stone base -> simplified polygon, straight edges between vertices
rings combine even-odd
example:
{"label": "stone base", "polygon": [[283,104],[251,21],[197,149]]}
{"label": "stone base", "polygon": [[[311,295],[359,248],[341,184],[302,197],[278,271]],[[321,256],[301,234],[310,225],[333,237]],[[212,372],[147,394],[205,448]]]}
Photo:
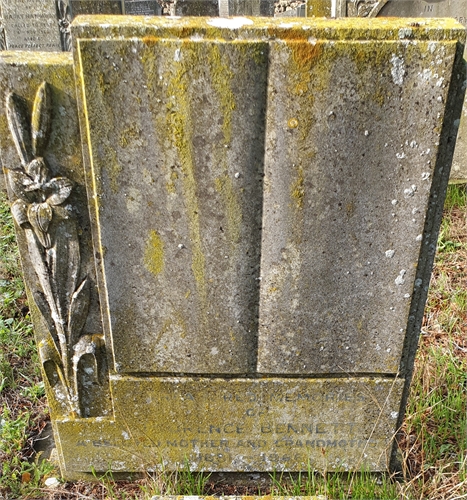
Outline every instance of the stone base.
{"label": "stone base", "polygon": [[111,382],[115,411],[115,417],[58,420],[54,423],[63,476],[72,479],[94,471],[132,472],[179,469],[187,466],[194,471],[294,471],[311,469],[320,470],[385,470],[388,466],[391,446],[397,420],[404,381],[400,379],[362,377],[358,378],[311,379],[301,380],[290,378],[234,379],[135,377],[113,376]]}

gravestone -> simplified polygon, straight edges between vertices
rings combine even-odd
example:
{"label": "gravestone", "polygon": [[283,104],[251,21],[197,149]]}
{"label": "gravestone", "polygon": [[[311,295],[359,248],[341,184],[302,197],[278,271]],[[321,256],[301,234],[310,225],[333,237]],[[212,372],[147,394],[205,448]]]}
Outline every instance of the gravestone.
{"label": "gravestone", "polygon": [[102,14],[111,14],[118,15],[123,13],[122,4],[122,0],[69,0],[70,7],[72,16],[91,14],[99,15]]}
{"label": "gravestone", "polygon": [[124,9],[124,13],[127,15],[162,15],[162,10],[160,4],[155,0],[125,0],[123,5]]}
{"label": "gravestone", "polygon": [[174,7],[174,14],[177,16],[219,16],[219,0],[176,0]]}
{"label": "gravestone", "polygon": [[0,50],[7,50],[59,51],[64,50],[69,46],[69,25],[70,19],[66,17],[66,7],[64,3],[51,0],[30,0],[26,1],[10,0],[0,0],[1,23],[0,34]]}
{"label": "gravestone", "polygon": [[[467,0],[452,1],[448,0],[337,0],[333,5],[334,11],[323,15],[331,15],[335,17],[403,17],[426,18],[453,17],[467,28]],[[456,148],[450,178],[451,182],[467,182],[467,99],[466,101],[460,123]],[[321,9],[323,1],[327,2],[331,10],[331,0],[307,0],[308,16],[313,9]],[[467,50],[463,57],[467,60]]]}
{"label": "gravestone", "polygon": [[258,16],[269,17],[274,16],[274,0],[219,0],[219,16]]}
{"label": "gravestone", "polygon": [[78,15],[93,14],[112,14],[116,15],[120,14],[133,15],[161,15],[161,7],[157,0],[69,0],[70,4],[72,18]]}
{"label": "gravestone", "polygon": [[276,13],[274,17],[306,17],[306,4],[302,4],[297,7],[280,13]]}
{"label": "gravestone", "polygon": [[88,15],[72,26],[78,112],[84,160],[84,173],[79,148],[70,56],[40,57],[9,53],[1,57],[0,147],[9,176],[10,192],[62,472],[65,478],[91,477],[93,471],[131,472],[185,467],[205,471],[384,470],[390,462],[392,439],[402,419],[423,314],[455,134],[453,123],[460,112],[459,94],[464,28],[453,20],[427,20],[421,27],[408,20],[339,20],[192,19],[108,17],[105,22]]}

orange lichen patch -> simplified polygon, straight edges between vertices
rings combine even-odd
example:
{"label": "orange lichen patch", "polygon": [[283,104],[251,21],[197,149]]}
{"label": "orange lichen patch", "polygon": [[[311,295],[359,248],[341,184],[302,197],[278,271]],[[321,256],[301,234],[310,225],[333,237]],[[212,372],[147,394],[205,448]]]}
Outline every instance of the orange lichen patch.
{"label": "orange lichen patch", "polygon": [[150,35],[148,35],[142,38],[143,43],[150,47],[152,47],[156,45],[156,44],[160,39],[157,37]]}

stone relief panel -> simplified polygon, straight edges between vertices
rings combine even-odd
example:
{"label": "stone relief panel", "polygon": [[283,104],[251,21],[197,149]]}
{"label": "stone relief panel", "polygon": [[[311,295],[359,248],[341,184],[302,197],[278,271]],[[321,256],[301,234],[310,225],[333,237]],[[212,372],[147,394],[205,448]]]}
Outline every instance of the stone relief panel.
{"label": "stone relief panel", "polygon": [[90,299],[90,279],[82,269],[79,236],[80,229],[71,207],[66,203],[73,189],[73,182],[65,176],[53,176],[44,156],[50,138],[52,117],[52,96],[48,82],[43,82],[36,91],[31,117],[24,98],[12,92],[6,96],[6,111],[9,129],[20,160],[19,164],[7,165],[9,184],[14,197],[11,208],[14,220],[24,233],[30,260],[38,282],[28,284],[36,304],[48,328],[48,337],[39,343],[39,353],[49,383],[68,414],[84,417],[88,416],[85,406],[87,388],[92,384],[103,385],[107,379],[104,342],[102,335],[82,334],[87,318]]}

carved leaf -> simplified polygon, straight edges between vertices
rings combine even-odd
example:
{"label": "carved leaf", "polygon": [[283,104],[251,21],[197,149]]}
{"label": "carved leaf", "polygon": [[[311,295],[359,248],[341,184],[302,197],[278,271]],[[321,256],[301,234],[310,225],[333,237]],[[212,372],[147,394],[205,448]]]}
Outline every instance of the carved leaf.
{"label": "carved leaf", "polygon": [[20,226],[28,222],[28,217],[27,213],[28,211],[28,207],[26,203],[21,199],[17,199],[11,206],[11,211],[14,219],[16,223]]}
{"label": "carved leaf", "polygon": [[59,19],[63,19],[65,17],[66,13],[66,7],[64,2],[62,1],[64,0],[57,0],[56,3],[57,12],[57,16]]}
{"label": "carved leaf", "polygon": [[42,82],[36,94],[32,114],[31,126],[32,134],[32,152],[34,156],[42,156],[48,143],[50,133],[51,117],[51,99],[49,86],[46,82]]}
{"label": "carved leaf", "polygon": [[73,295],[71,301],[68,320],[68,329],[70,337],[70,341],[72,345],[78,342],[82,330],[86,322],[89,307],[90,295],[90,286],[89,279],[85,278]]}
{"label": "carved leaf", "polygon": [[43,364],[49,361],[53,362],[56,366],[61,366],[60,354],[54,343],[50,339],[46,339],[39,342],[38,347],[39,355],[40,359]]}
{"label": "carved leaf", "polygon": [[42,315],[47,324],[50,333],[56,344],[58,350],[57,335],[55,325],[52,317],[50,308],[44,294],[41,292],[36,290],[33,293],[34,300]]}
{"label": "carved leaf", "polygon": [[[68,313],[73,295],[76,290],[79,276],[80,262],[80,255],[78,235],[75,221],[65,214],[60,214],[60,219],[55,227],[54,236],[51,251],[49,252],[52,288],[56,298],[56,302],[62,318],[68,318]],[[67,340],[70,344],[69,331]],[[61,210],[65,213],[67,210]]]}
{"label": "carved leaf", "polygon": [[37,192],[30,189],[33,182],[29,176],[22,170],[13,170],[9,169],[7,173],[9,184],[14,194],[20,199],[28,203],[31,203],[37,201]]}
{"label": "carved leaf", "polygon": [[35,232],[31,229],[25,228],[25,236],[27,241],[29,256],[33,266],[51,313],[52,319],[57,328],[57,334],[60,330],[59,326],[61,323],[61,318],[57,309],[51,285],[49,269],[46,263],[43,248],[37,237]]}
{"label": "carved leaf", "polygon": [[49,204],[54,206],[59,205],[65,201],[71,193],[73,185],[69,179],[65,177],[57,177],[52,179],[43,186],[47,196],[47,200]]}
{"label": "carved leaf", "polygon": [[42,245],[47,249],[51,247],[51,240],[48,231],[53,214],[52,209],[47,202],[42,203],[35,203],[30,205],[27,213],[29,221]]}
{"label": "carved leaf", "polygon": [[[7,97],[7,104],[6,108],[9,127],[22,165],[24,167],[33,159],[30,129],[29,124],[29,115],[25,101],[17,95],[13,93],[9,93]],[[19,168],[7,167],[12,170],[22,170]]]}
{"label": "carved leaf", "polygon": [[43,159],[44,158],[34,158],[26,167],[26,171],[32,181],[29,190],[34,189],[41,189],[43,184],[46,182],[49,176],[49,171]]}

